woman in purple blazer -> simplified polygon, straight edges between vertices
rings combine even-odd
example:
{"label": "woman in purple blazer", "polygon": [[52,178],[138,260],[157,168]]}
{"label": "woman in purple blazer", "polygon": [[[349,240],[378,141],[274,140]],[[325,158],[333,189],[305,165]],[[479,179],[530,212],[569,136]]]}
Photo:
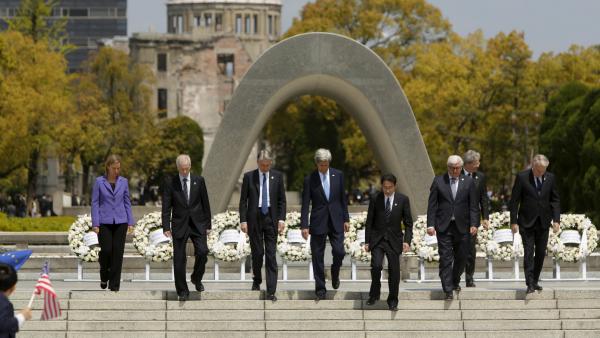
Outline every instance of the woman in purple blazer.
{"label": "woman in purple blazer", "polygon": [[119,291],[126,233],[131,231],[134,222],[131,210],[131,206],[127,179],[119,176],[120,168],[120,158],[115,155],[109,155],[105,164],[106,174],[97,178],[93,187],[91,208],[93,229],[98,234],[98,238],[101,249],[99,258],[100,268],[100,287],[104,290],[108,286],[111,291]]}

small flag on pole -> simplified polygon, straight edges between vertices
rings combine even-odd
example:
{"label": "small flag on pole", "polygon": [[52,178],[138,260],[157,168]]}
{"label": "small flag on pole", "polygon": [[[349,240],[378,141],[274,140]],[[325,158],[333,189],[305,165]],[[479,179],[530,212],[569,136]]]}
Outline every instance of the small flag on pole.
{"label": "small flag on pole", "polygon": [[57,298],[57,295],[51,284],[49,276],[48,262],[45,262],[41,276],[39,278],[35,287],[35,293],[39,295],[43,293],[44,297],[44,304],[42,313],[41,320],[49,320],[55,318],[60,317],[62,313],[59,302]]}

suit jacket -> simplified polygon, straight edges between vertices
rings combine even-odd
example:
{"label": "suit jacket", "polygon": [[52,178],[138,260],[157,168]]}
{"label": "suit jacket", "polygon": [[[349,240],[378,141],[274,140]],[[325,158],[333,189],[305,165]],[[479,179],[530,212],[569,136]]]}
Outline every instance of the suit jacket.
{"label": "suit jacket", "polygon": [[91,215],[92,213],[92,226],[98,226],[101,224],[119,224],[126,223],[133,226],[135,222],[132,215],[128,184],[128,180],[120,176],[116,179],[114,192],[106,176],[101,176],[96,179],[92,192]]}
{"label": "suit jacket", "polygon": [[[330,194],[330,200],[327,199],[321,183],[320,173],[316,170],[305,177],[302,194],[301,221],[301,229],[309,228],[311,234],[320,235],[328,233],[328,222],[331,221],[335,232],[340,233],[344,231],[343,226],[344,222],[349,222],[349,217],[346,198],[344,191],[344,177],[343,172],[333,168],[329,168]],[[309,220],[309,208],[312,204],[310,215]]]}
{"label": "suit jacket", "polygon": [[[490,206],[490,201],[487,192],[486,181],[486,177],[483,172],[478,171],[471,174],[474,181],[478,195],[477,197],[478,205],[481,214],[481,218],[485,220],[489,220]],[[469,173],[463,169],[463,173],[466,177]]]}
{"label": "suit jacket", "polygon": [[163,231],[172,231],[173,237],[178,239],[183,238],[186,234],[191,220],[195,228],[202,234],[206,234],[206,230],[211,229],[211,214],[208,196],[204,178],[200,176],[190,175],[189,187],[190,191],[189,204],[187,203],[179,175],[174,176],[166,179],[163,187],[162,214]]}
{"label": "suit jacket", "polygon": [[517,224],[526,228],[532,227],[535,223],[537,218],[540,217],[542,228],[547,229],[550,225],[552,220],[556,222],[560,222],[560,200],[554,174],[546,172],[542,178],[542,186],[541,193],[538,195],[535,185],[534,176],[532,170],[525,170],[517,174],[515,179],[510,202],[510,212],[511,224]]}
{"label": "suit jacket", "polygon": [[450,224],[453,214],[459,232],[463,233],[468,233],[470,226],[479,227],[479,210],[475,185],[471,177],[461,175],[458,177],[459,181],[455,200],[452,197],[449,174],[446,174],[435,177],[431,186],[428,203],[427,218],[427,223],[428,227],[434,227],[437,232],[445,232]]}
{"label": "suit jacket", "polygon": [[[375,248],[383,238],[387,239],[398,254],[402,254],[403,243],[410,243],[412,239],[412,229],[413,223],[410,210],[410,204],[407,196],[396,192],[394,195],[394,199],[390,217],[386,221],[385,212],[385,196],[383,192],[379,192],[369,205],[366,223],[366,229],[365,240],[369,245],[369,249]],[[402,231],[402,221],[405,226],[405,232]]]}
{"label": "suit jacket", "polygon": [[15,318],[14,308],[12,304],[8,299],[3,292],[0,292],[0,338],[13,338],[19,330],[19,326],[17,318]]}
{"label": "suit jacket", "polygon": [[[259,169],[244,173],[239,205],[240,223],[247,222],[250,228],[255,228],[258,224],[258,215],[260,211],[258,206],[260,199],[260,187],[263,181],[259,176]],[[283,178],[282,174],[275,170],[270,170],[268,179],[269,181],[269,187],[270,215],[274,226],[276,227],[279,220],[285,221],[286,217],[286,199]]]}

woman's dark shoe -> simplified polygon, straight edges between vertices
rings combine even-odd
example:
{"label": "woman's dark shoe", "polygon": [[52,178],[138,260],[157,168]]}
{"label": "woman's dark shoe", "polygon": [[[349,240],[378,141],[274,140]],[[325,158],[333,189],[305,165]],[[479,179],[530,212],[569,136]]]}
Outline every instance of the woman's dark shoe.
{"label": "woman's dark shoe", "polygon": [[106,289],[108,284],[108,282],[100,282],[100,288],[102,289]]}

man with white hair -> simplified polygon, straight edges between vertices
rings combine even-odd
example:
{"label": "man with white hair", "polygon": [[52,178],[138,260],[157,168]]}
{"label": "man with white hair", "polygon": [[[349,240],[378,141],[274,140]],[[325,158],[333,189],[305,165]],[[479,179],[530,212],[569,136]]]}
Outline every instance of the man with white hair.
{"label": "man with white hair", "polygon": [[[487,194],[486,177],[483,172],[479,171],[480,161],[480,153],[473,150],[469,150],[463,155],[464,162],[463,175],[471,177],[473,179],[477,193],[477,203],[479,208],[483,226],[486,230],[489,225],[489,216],[490,202]],[[467,252],[467,256],[465,268],[465,278],[467,287],[475,287],[474,278],[476,254],[476,243],[477,235],[475,234],[469,237],[469,246]]]}
{"label": "man with white hair", "polygon": [[516,175],[510,202],[510,213],[511,225],[513,233],[520,232],[523,241],[524,251],[524,267],[527,289],[527,293],[544,290],[539,284],[539,279],[545,257],[550,225],[552,224],[554,232],[558,232],[560,227],[560,201],[555,176],[551,173],[546,171],[549,162],[545,155],[538,154],[533,157],[531,169],[520,172]]}
{"label": "man with white hair", "polygon": [[469,242],[469,237],[475,234],[479,225],[479,209],[477,205],[477,195],[475,186],[472,177],[461,175],[463,161],[460,156],[452,155],[447,160],[447,173],[435,177],[430,189],[427,214],[427,234],[431,236],[437,235],[437,239],[440,258],[439,269],[439,274],[446,300],[453,300],[453,290],[458,292],[462,289],[459,284],[465,264]]}
{"label": "man with white hair", "polygon": [[189,300],[189,291],[186,279],[186,243],[190,237],[194,246],[195,261],[193,271],[191,275],[191,281],[199,292],[204,291],[204,287],[201,281],[204,273],[208,254],[207,235],[211,228],[211,214],[206,185],[203,177],[191,174],[191,160],[188,155],[182,154],[177,157],[176,163],[179,174],[171,178],[166,179],[163,186],[162,213],[163,233],[168,237],[173,237],[173,258],[175,285],[179,300],[184,301]]}
{"label": "man with white hair", "polygon": [[349,224],[349,216],[344,187],[344,173],[329,166],[332,158],[330,151],[326,149],[318,149],[315,154],[314,160],[317,167],[315,171],[305,177],[302,194],[301,221],[302,235],[306,240],[311,235],[310,243],[311,247],[316,296],[318,301],[326,298],[325,276],[324,269],[324,254],[327,236],[332,247],[333,262],[331,269],[332,287],[337,290],[340,284],[339,273],[345,253],[344,246],[344,232],[348,232]]}

